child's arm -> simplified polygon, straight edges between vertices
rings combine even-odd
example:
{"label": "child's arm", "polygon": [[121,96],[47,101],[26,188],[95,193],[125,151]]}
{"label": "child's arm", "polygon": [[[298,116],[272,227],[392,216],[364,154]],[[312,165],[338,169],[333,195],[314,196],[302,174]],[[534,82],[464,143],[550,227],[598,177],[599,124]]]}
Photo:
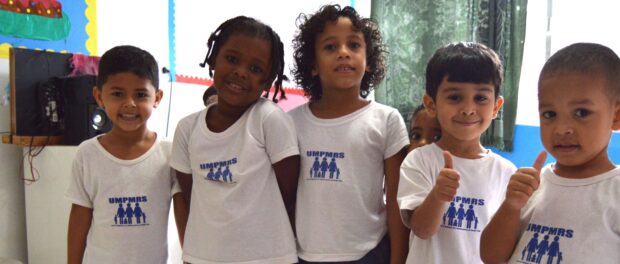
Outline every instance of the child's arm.
{"label": "child's arm", "polygon": [[183,191],[173,195],[172,200],[173,198],[173,207],[175,218],[179,239],[181,246],[183,246],[184,238],[185,231],[189,213],[189,207],[184,197]]}
{"label": "child's arm", "polygon": [[300,165],[300,155],[294,155],[283,159],[273,164],[273,166],[278,185],[283,199],[292,228],[295,232],[295,211],[296,197]]}
{"label": "child's arm", "polygon": [[411,223],[412,230],[415,235],[422,239],[430,239],[439,229],[443,212],[445,211],[445,204],[453,199],[456,194],[459,184],[460,175],[457,171],[453,169],[451,156],[448,151],[444,151],[443,153],[445,165],[438,175],[434,186],[423,202],[412,212]]}
{"label": "child's arm", "polygon": [[68,246],[67,248],[68,264],[78,264],[82,263],[84,253],[86,245],[86,240],[91,225],[93,209],[73,204],[70,213],[68,228]]}
{"label": "child's arm", "polygon": [[486,263],[499,263],[506,262],[511,256],[519,238],[520,216],[520,211],[527,203],[533,193],[537,190],[540,180],[539,175],[542,167],[546,159],[546,151],[539,154],[531,168],[521,168],[512,175],[507,188],[506,197],[504,201],[489,223],[483,231],[481,239],[481,258]]}
{"label": "child's arm", "polygon": [[183,173],[177,170],[175,170],[175,174],[182,192],[183,196],[188,208],[190,208],[189,207],[191,203],[191,194],[193,182],[192,176],[191,174]]}
{"label": "child's arm", "polygon": [[401,220],[399,207],[397,201],[397,196],[400,166],[407,152],[407,148],[403,148],[401,151],[384,161],[384,170],[385,176],[386,196],[387,218],[388,231],[390,239],[390,264],[401,263],[405,263],[407,257],[409,246],[409,231],[403,224]]}

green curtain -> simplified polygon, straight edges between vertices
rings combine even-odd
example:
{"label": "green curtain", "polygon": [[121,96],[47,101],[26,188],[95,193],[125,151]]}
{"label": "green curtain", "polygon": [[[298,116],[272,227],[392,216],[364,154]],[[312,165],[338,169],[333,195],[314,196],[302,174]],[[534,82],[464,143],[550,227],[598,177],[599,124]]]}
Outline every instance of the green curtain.
{"label": "green curtain", "polygon": [[505,74],[501,93],[505,100],[503,109],[482,138],[482,143],[486,146],[495,147],[504,151],[512,151],[518,94],[518,88],[525,34],[527,0],[372,0],[371,17],[378,23],[389,50],[386,79],[375,92],[376,101],[398,108],[408,124],[411,111],[421,102],[424,94],[425,74],[426,64],[436,49],[448,43],[460,41],[471,41],[483,43],[498,52],[504,64]]}

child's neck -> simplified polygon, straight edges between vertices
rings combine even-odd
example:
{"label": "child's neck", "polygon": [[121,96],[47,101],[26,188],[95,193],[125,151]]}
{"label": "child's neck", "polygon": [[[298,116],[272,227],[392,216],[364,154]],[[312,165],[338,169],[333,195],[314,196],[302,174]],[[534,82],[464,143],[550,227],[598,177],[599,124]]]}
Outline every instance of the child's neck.
{"label": "child's neck", "polygon": [[316,117],[326,119],[337,118],[354,112],[368,105],[371,102],[359,96],[359,89],[353,95],[350,90],[341,92],[328,92],[332,89],[326,90],[324,88],[324,93],[319,100],[311,102],[309,106],[311,111]]}
{"label": "child's neck", "polygon": [[462,158],[471,159],[477,159],[483,157],[488,152],[480,143],[479,138],[467,141],[460,140],[449,136],[444,133],[439,141],[435,142],[442,150],[449,151],[451,155]]}
{"label": "child's neck", "polygon": [[122,131],[113,127],[111,131],[98,138],[100,144],[111,154],[117,158],[124,160],[131,160],[139,157],[148,151],[154,143],[157,137],[156,133],[145,128],[130,132]]}
{"label": "child's neck", "polygon": [[249,109],[249,106],[243,107],[237,107],[229,106],[219,101],[218,103],[210,107],[207,112],[205,120],[208,128],[211,132],[219,133],[224,131],[234,124],[235,122],[241,118],[247,109]]}
{"label": "child's neck", "polygon": [[605,148],[604,152],[599,154],[598,156],[591,160],[582,164],[576,165],[564,165],[559,162],[556,162],[553,167],[553,170],[555,174],[561,177],[573,179],[582,179],[591,177],[599,175],[614,169],[616,168],[614,164],[609,160],[607,153],[607,148]]}

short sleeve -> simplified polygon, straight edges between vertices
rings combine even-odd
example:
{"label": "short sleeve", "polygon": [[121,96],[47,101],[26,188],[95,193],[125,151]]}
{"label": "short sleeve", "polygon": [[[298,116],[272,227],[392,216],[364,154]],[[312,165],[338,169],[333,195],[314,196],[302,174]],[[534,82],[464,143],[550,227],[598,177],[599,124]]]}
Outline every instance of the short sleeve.
{"label": "short sleeve", "polygon": [[387,123],[387,134],[384,155],[384,159],[387,159],[391,157],[396,154],[410,143],[407,131],[406,126],[402,117],[397,110],[393,109],[388,116]]}
{"label": "short sleeve", "polygon": [[274,164],[285,158],[296,155],[299,155],[299,150],[296,130],[293,122],[290,116],[280,109],[278,108],[268,114],[263,121],[262,125],[265,141],[265,147],[270,159],[271,163]]}
{"label": "short sleeve", "polygon": [[432,179],[428,173],[424,173],[423,168],[428,167],[423,163],[422,154],[424,153],[419,150],[421,149],[416,149],[408,154],[408,155],[403,162],[400,169],[400,177],[398,189],[397,199],[401,214],[401,219],[406,226],[410,228],[411,212],[421,204],[430,192],[434,185],[434,179]]}
{"label": "short sleeve", "polygon": [[197,122],[200,118],[195,118],[195,115],[200,115],[199,113],[195,113],[181,120],[176,127],[174,136],[173,140],[172,149],[170,156],[170,167],[182,173],[191,174],[191,165],[189,151],[189,141],[192,130],[194,126],[193,122]]}
{"label": "short sleeve", "polygon": [[79,151],[76,156],[72,163],[71,178],[66,194],[66,198],[73,204],[74,204],[89,208],[93,208],[92,198],[87,191],[85,184],[85,178],[84,167],[83,160],[84,162],[83,152]]}

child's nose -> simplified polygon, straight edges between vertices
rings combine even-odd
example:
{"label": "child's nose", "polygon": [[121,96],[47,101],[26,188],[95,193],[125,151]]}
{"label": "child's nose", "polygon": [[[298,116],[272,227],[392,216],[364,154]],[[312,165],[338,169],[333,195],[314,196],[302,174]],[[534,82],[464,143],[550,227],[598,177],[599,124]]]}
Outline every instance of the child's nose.
{"label": "child's nose", "polygon": [[339,59],[344,58],[350,58],[350,52],[347,46],[345,45],[341,45],[338,49],[338,57]]}
{"label": "child's nose", "polygon": [[233,74],[239,77],[239,78],[246,79],[248,74],[246,69],[244,68],[246,67],[235,67],[233,71]]}
{"label": "child's nose", "polygon": [[132,97],[128,97],[123,104],[123,107],[128,108],[135,107],[136,105],[134,99]]}
{"label": "child's nose", "polygon": [[574,134],[574,130],[572,126],[569,124],[560,124],[562,125],[558,125],[555,130],[555,133],[559,135],[570,135]]}

